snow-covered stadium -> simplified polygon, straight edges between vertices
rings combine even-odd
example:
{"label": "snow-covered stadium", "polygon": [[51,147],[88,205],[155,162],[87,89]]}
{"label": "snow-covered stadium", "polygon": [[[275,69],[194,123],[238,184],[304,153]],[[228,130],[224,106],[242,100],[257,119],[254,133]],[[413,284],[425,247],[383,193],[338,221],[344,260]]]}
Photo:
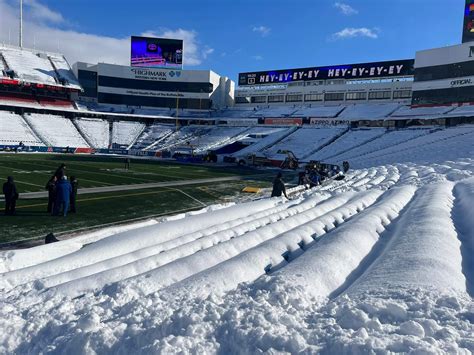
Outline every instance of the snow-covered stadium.
{"label": "snow-covered stadium", "polygon": [[[275,174],[278,170],[288,177],[288,197],[270,197],[270,183],[255,195],[233,194],[231,199],[203,203],[193,192],[178,189],[180,182],[148,180],[153,174],[168,177],[149,171],[128,171],[111,167],[84,174],[89,184],[80,194],[92,194],[109,191],[138,190],[140,195],[159,186],[187,196],[194,205],[163,215],[130,219],[124,214],[119,221],[83,229],[78,225],[60,233],[60,241],[43,245],[37,238],[6,239],[7,232],[0,231],[0,353],[136,354],[135,353],[474,353],[474,42],[416,52],[413,59],[240,73],[237,88],[231,79],[211,71],[123,66],[108,63],[69,63],[64,55],[0,44],[0,172],[17,177],[27,210],[35,199],[46,196],[32,174],[47,176],[52,168],[38,162],[37,156],[54,156],[59,161],[68,153],[79,157],[85,172],[87,161],[127,157],[146,164],[166,164],[168,171],[179,168],[176,160],[195,169],[182,178],[183,187],[193,178],[206,178],[206,183],[226,182],[243,178],[235,176],[240,169],[253,178],[254,174]],[[312,188],[296,182],[296,173],[314,161],[337,165],[349,160],[351,167],[343,179],[330,179]],[[219,178],[199,174],[205,166],[219,167]],[[9,226],[8,238],[20,229],[24,220]],[[119,174],[128,174],[131,186],[123,187]],[[297,160],[293,171],[285,165],[289,158]],[[26,237],[34,237],[47,230],[40,227]],[[26,156],[21,170],[13,162]],[[105,179],[100,187],[95,180]]]}

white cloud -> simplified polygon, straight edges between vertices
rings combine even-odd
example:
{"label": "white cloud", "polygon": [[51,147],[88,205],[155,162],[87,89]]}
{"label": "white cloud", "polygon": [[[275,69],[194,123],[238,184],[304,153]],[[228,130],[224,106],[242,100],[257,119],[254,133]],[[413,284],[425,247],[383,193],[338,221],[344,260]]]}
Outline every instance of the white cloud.
{"label": "white cloud", "polygon": [[264,59],[263,56],[259,55],[254,55],[256,56],[252,56],[253,59],[259,61],[263,60]]}
{"label": "white cloud", "polygon": [[[61,15],[34,0],[26,0],[29,5],[25,7],[24,30],[24,46],[48,51],[59,52],[65,55],[71,64],[77,61],[95,63],[102,62],[126,65],[130,65],[130,37],[118,38],[97,35],[59,28],[56,26],[66,22]],[[212,53],[214,49],[199,43],[197,32],[180,28],[176,30],[164,29],[158,32],[148,31],[141,34],[169,38],[184,39],[184,65],[191,66],[199,65]],[[10,39],[12,45],[18,45],[18,7],[7,0],[0,0],[0,43],[8,43]]]}
{"label": "white cloud", "polygon": [[39,3],[35,0],[24,0],[24,8],[26,9],[31,8],[31,11],[28,11],[29,18],[34,21],[39,22],[43,22],[60,23],[64,22],[63,16],[59,13],[54,11],[43,5]]}
{"label": "white cloud", "polygon": [[341,11],[341,13],[347,16],[358,14],[358,11],[348,4],[337,2],[333,5]]}
{"label": "white cloud", "polygon": [[253,32],[257,32],[258,33],[263,37],[265,37],[269,35],[271,31],[271,29],[265,26],[261,25],[259,26],[254,26],[252,29]]}
{"label": "white cloud", "polygon": [[365,37],[373,39],[377,39],[378,37],[378,31],[375,29],[371,29],[363,27],[361,28],[346,28],[340,31],[333,34],[331,38],[336,40],[338,39],[342,39],[358,37]]}
{"label": "white cloud", "polygon": [[203,60],[207,59],[208,56],[214,52],[214,49],[207,46],[202,46],[197,39],[197,35],[198,35],[196,31],[191,31],[180,28],[176,30],[164,29],[159,32],[149,31],[142,33],[142,36],[159,37],[164,38],[179,39],[183,39],[184,65],[196,66],[201,64]]}

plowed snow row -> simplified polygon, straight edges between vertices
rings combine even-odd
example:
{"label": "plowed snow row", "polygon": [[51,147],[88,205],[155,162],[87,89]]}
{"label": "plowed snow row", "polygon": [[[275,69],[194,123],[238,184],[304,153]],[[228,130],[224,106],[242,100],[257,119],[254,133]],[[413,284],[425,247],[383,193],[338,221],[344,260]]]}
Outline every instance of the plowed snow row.
{"label": "plowed snow row", "polygon": [[[299,193],[290,201],[280,198],[267,198],[242,204],[218,206],[195,213],[95,233],[72,240],[23,251],[1,252],[0,305],[0,353],[70,352],[75,353],[148,353],[173,351],[258,353],[268,351],[345,353],[379,351],[474,352],[474,305],[471,296],[474,290],[474,179],[474,159],[464,156],[454,160],[420,164],[409,163],[376,166],[350,172],[344,180]],[[426,152],[438,142],[426,142]]]}

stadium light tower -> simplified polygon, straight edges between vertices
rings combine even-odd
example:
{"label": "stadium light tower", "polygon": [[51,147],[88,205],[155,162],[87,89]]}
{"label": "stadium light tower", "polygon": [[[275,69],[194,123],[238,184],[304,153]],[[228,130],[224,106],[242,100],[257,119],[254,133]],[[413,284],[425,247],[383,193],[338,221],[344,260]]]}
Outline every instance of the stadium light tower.
{"label": "stadium light tower", "polygon": [[20,0],[20,15],[19,32],[19,47],[22,48],[23,46],[23,0]]}

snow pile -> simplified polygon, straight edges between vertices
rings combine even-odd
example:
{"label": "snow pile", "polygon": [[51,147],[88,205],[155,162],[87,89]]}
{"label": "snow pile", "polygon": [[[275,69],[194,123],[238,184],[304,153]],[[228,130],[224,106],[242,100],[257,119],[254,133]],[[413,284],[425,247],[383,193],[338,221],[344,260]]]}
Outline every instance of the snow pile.
{"label": "snow pile", "polygon": [[112,143],[128,146],[132,144],[143,131],[145,129],[145,125],[143,123],[132,121],[114,121],[112,131]]}
{"label": "snow pile", "polygon": [[94,148],[108,148],[109,146],[110,135],[109,130],[109,123],[105,120],[89,118],[79,118],[74,121],[78,127]]}
{"label": "snow pile", "polygon": [[[335,354],[399,352],[408,353],[474,353],[474,263],[474,163],[472,145],[474,130],[472,126],[404,134],[384,133],[382,144],[370,144],[358,164],[368,167],[349,171],[344,180],[331,182],[311,190],[297,192],[290,201],[283,198],[263,198],[246,203],[210,208],[190,214],[123,227],[114,227],[70,240],[27,250],[0,252],[0,289],[0,353],[7,353],[206,353],[326,353]],[[405,156],[407,161],[371,165],[372,156],[390,148],[391,154],[379,156],[380,162]]]}
{"label": "snow pile", "polygon": [[25,114],[25,119],[35,132],[48,146],[67,147],[87,147],[89,146],[82,136],[80,134],[70,119],[60,116],[32,113],[30,114]]}
{"label": "snow pile", "polygon": [[42,146],[44,145],[36,135],[35,135],[21,116],[13,113],[4,111],[0,111],[0,144],[11,145],[15,145],[22,141],[25,145],[30,146]]}

